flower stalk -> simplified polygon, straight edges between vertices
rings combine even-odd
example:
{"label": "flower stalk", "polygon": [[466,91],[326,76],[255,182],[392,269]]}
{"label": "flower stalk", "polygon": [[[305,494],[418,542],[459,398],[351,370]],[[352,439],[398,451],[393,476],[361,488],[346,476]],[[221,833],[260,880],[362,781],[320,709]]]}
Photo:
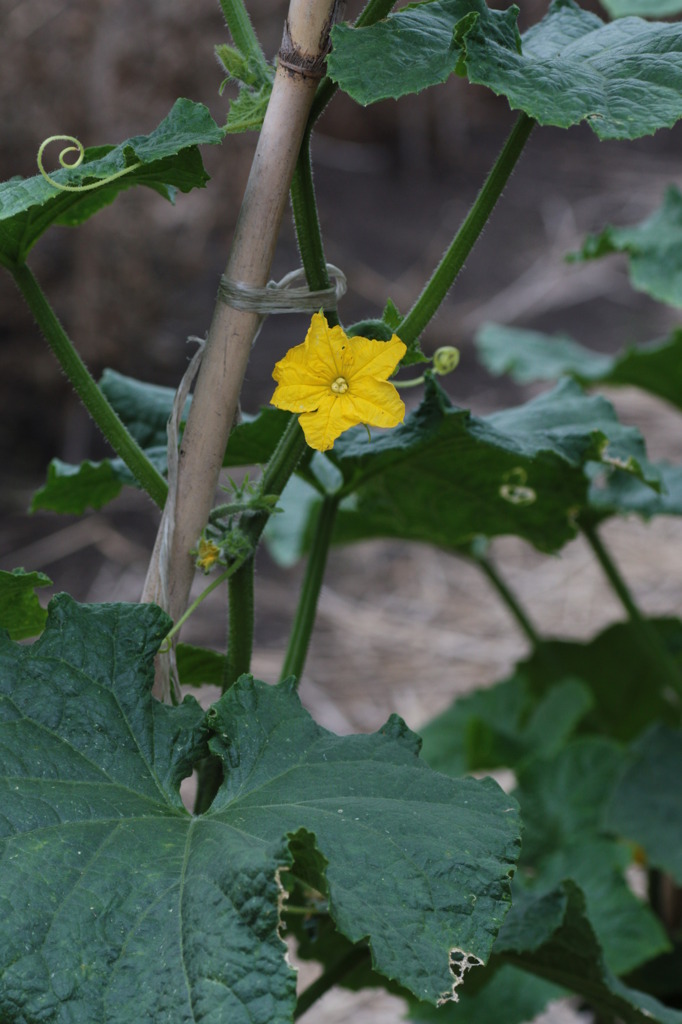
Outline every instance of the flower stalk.
{"label": "flower stalk", "polygon": [[309,553],[294,620],[290,634],[288,647],[281,670],[280,681],[294,675],[299,681],[302,674],[315,621],[318,601],[323,581],[340,495],[326,495],[321,505]]}

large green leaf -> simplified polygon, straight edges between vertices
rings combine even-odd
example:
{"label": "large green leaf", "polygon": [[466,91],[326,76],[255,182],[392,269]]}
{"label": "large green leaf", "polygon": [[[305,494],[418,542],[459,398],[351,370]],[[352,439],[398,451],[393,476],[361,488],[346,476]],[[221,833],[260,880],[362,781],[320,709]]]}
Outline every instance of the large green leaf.
{"label": "large green leaf", "polygon": [[494,951],[504,959],[583,996],[589,1004],[602,1011],[607,1018],[617,1018],[627,1024],[682,1024],[682,1011],[669,1008],[647,994],[627,987],[605,965],[601,949],[585,911],[585,901],[580,888],[568,880],[551,892],[538,896],[528,893],[515,896],[513,908],[500,932]]}
{"label": "large green leaf", "polygon": [[[490,780],[452,780],[434,773],[417,757],[418,739],[395,717],[374,735],[337,737],[314,724],[287,683],[273,688],[244,676],[206,715],[191,697],[175,709],[152,700],[153,657],[170,621],[157,607],[124,605],[78,606],[63,594],[52,602],[45,632],[31,648],[0,640],[0,862],[0,1018],[7,1024],[98,1022],[105,1024],[212,1021],[216,1024],[281,1024],[292,1019],[296,983],[278,932],[279,876],[293,858],[319,872],[336,926],[353,941],[369,936],[375,967],[429,1001],[450,997],[464,959],[485,961],[509,903],[509,880],[520,837],[514,803]],[[196,818],[183,810],[178,783],[207,752],[208,737],[211,750],[224,761],[225,779],[209,812]]]}
{"label": "large green leaf", "polygon": [[[642,642],[638,629],[627,621],[610,626],[587,643],[559,640],[545,640],[529,658],[517,664],[517,670],[524,676],[537,699],[546,694],[551,687],[568,676],[581,681],[589,688],[594,704],[581,721],[581,731],[609,736],[622,741],[630,741],[652,722],[662,720],[672,725],[679,723],[680,715],[676,699],[668,693],[666,680],[652,671],[649,650]],[[649,627],[657,632],[663,645],[682,672],[682,624],[679,619],[649,619]]]}
{"label": "large green leaf", "polygon": [[662,206],[638,224],[630,227],[620,227],[607,226],[600,234],[588,236],[580,252],[574,255],[573,259],[594,259],[618,252],[628,253],[630,279],[633,286],[659,300],[675,307],[682,307],[682,193],[674,186],[668,186]]}
{"label": "large green leaf", "polygon": [[[130,432],[143,449],[154,447],[165,447],[167,443],[167,423],[171,414],[176,393],[175,389],[154,384],[129,377],[107,367],[103,372],[99,385],[110,403]],[[180,420],[185,421],[192,398],[188,397]]]}
{"label": "large green leaf", "polygon": [[464,988],[457,1004],[449,1004],[436,1008],[409,1000],[407,1018],[417,1024],[478,1024],[524,1024],[535,1019],[544,1010],[548,1003],[568,994],[565,990],[553,984],[508,964],[503,964],[492,971],[490,979],[484,986],[474,989],[473,985]]}
{"label": "large green leaf", "polygon": [[615,792],[608,813],[609,825],[640,845],[651,864],[671,874],[682,885],[682,811],[679,782],[682,775],[682,732],[658,725],[653,727],[632,747],[623,775]]}
{"label": "large green leaf", "polygon": [[623,750],[614,743],[598,737],[576,739],[554,755],[527,761],[518,772],[519,787],[514,793],[519,800],[524,828],[524,840],[519,875],[534,892],[549,892],[568,877],[579,884],[585,896],[587,912],[603,951],[606,963],[617,974],[624,974],[669,948],[664,930],[649,908],[634,895],[625,880],[625,870],[630,864],[632,853],[617,836],[605,834],[603,822],[604,814],[623,763]]}
{"label": "large green leaf", "polygon": [[337,26],[332,33],[334,47],[329,59],[329,74],[351,97],[364,104],[417,92],[444,79],[454,70],[506,97],[513,109],[520,109],[541,124],[569,127],[585,120],[600,138],[636,138],[673,125],[682,115],[682,26],[627,18],[607,25],[571,0],[553,0],[546,16],[519,39],[516,23],[517,7],[511,6],[503,15],[488,11],[482,0],[433,0],[404,8],[377,25],[361,29]]}
{"label": "large green leaf", "polygon": [[136,185],[145,185],[172,201],[176,189],[186,192],[205,185],[208,179],[197,146],[222,142],[223,133],[213,120],[206,106],[179,98],[166,117],[150,135],[133,137],[115,147],[107,146],[86,149],[82,164],[76,169],[61,168],[50,175],[60,184],[72,186],[89,185],[134,165],[135,169],[98,188],[83,192],[61,191],[39,174],[27,179],[16,176],[0,185],[0,263],[10,268],[24,262],[31,247],[51,224],[77,225],[114,200],[119,192]]}
{"label": "large green leaf", "polygon": [[22,567],[10,571],[0,571],[0,629],[5,629],[13,640],[20,640],[37,635],[43,630],[47,616],[45,609],[41,605],[35,592],[36,588],[52,585],[52,581],[42,572],[26,572]]}
{"label": "large green leaf", "polygon": [[34,494],[30,506],[31,513],[44,508],[61,514],[80,515],[88,508],[99,509],[118,495],[123,487],[122,481],[114,469],[114,463],[122,460],[107,459],[99,462],[85,460],[77,465],[67,464],[58,459],[54,459],[49,463],[46,481]]}
{"label": "large green leaf", "polygon": [[[106,368],[100,382],[101,388],[121,419],[141,446],[146,449],[167,445],[167,425],[175,397],[175,390],[131,378]],[[254,465],[267,462],[282,434],[290,415],[272,407],[264,407],[255,415],[242,414],[241,420],[231,431],[223,463],[225,467],[232,466]],[[191,401],[190,396],[186,402],[181,418],[181,427],[188,414]]]}
{"label": "large green leaf", "polygon": [[587,687],[576,680],[568,679],[557,682],[539,698],[532,692],[527,678],[520,672],[509,679],[456,699],[452,705],[421,728],[422,756],[434,769],[455,776],[469,772],[502,767],[515,768],[529,757],[551,754],[560,748],[592,705],[592,697]]}
{"label": "large green leaf", "polygon": [[518,9],[513,7],[505,13],[488,10],[484,0],[431,0],[425,3],[415,3],[367,28],[355,29],[348,25],[336,25],[332,31],[333,48],[328,58],[328,74],[354,99],[363,104],[416,92],[435,84],[443,82],[461,65],[460,38],[452,36],[457,26],[460,35],[479,19],[488,38],[502,50],[512,49],[518,51],[520,43],[516,20]]}
{"label": "large green leaf", "polygon": [[582,384],[634,385],[664,399],[682,409],[682,331],[676,329],[667,338],[637,346],[630,346],[615,355],[607,355],[590,350],[564,335],[549,335],[527,329],[488,324],[481,328],[475,339],[480,360],[493,375],[507,374],[520,383],[555,379],[567,373]]}
{"label": "large green leaf", "polygon": [[616,469],[603,473],[603,467],[588,467],[592,482],[589,493],[589,502],[591,511],[597,518],[618,514],[636,514],[645,519],[649,519],[656,515],[682,515],[682,467],[663,462],[654,464],[660,476],[661,489],[657,492],[629,474]]}
{"label": "large green leaf", "polygon": [[[622,741],[630,741],[653,722],[662,720],[673,726],[680,722],[680,712],[666,690],[666,681],[652,676],[648,652],[641,647],[638,634],[629,622],[613,624],[590,641],[544,640],[528,658],[518,664],[513,675],[493,686],[460,698],[420,729],[423,756],[434,769],[453,775],[502,767],[519,768],[528,758],[554,754],[574,732],[611,736]],[[677,619],[649,621],[682,671],[682,624]]]}
{"label": "large green leaf", "polygon": [[[33,495],[31,510],[46,509],[63,514],[82,514],[86,508],[98,509],[118,495],[124,485],[138,487],[138,483],[121,458],[109,458],[96,462],[86,460],[77,465],[68,464],[56,458],[50,463],[45,484]],[[167,424],[176,394],[174,389],[140,381],[106,368],[99,384],[112,406],[150,460],[164,476],[167,472]],[[246,416],[231,432],[224,460],[224,466],[247,466],[267,462],[286,425],[288,414],[272,408],[264,408],[255,416]],[[191,402],[188,397],[181,419],[182,430]]]}
{"label": "large green leaf", "polygon": [[682,12],[682,0],[599,0],[612,17],[639,16],[649,18],[658,18],[669,17]]}
{"label": "large green leaf", "polygon": [[480,418],[452,406],[437,382],[429,381],[421,406],[393,431],[369,441],[363,431],[352,431],[340,438],[333,451],[334,460],[344,475],[351,498],[339,507],[334,540],[341,543],[382,536],[429,542],[453,549],[468,543],[476,535],[518,534],[543,551],[554,551],[576,534],[575,516],[587,501],[588,481],[582,466],[594,460],[650,475],[640,434],[619,424],[609,403],[598,397],[587,398],[573,381],[562,381],[555,389],[522,406]]}

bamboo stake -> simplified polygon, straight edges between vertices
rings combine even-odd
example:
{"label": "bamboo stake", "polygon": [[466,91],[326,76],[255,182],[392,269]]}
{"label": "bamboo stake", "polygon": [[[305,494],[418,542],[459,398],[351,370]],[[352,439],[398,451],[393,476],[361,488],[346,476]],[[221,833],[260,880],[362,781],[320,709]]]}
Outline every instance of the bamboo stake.
{"label": "bamboo stake", "polygon": [[[160,603],[175,621],[185,610],[195,569],[189,552],[195,546],[210,511],[253,340],[258,324],[258,314],[234,309],[223,302],[216,304],[190,411],[179,451],[177,494],[171,531],[166,520],[173,510],[165,508],[141,600]],[[322,73],[337,0],[291,0],[272,92],[249,177],[225,273],[226,278],[253,287],[263,287],[268,280],[278,234],[310,108]],[[167,593],[164,599],[159,567],[164,535],[170,539],[170,555],[167,564]]]}

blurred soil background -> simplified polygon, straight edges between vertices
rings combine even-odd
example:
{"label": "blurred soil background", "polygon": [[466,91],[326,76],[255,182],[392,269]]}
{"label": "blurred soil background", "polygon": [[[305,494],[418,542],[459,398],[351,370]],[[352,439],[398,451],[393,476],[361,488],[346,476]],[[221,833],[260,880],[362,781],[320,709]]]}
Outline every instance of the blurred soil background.
{"label": "blurred soil background", "polygon": [[[661,336],[680,321],[679,314],[631,290],[622,258],[567,266],[563,256],[607,223],[633,224],[660,204],[667,183],[682,184],[682,126],[636,143],[600,143],[587,128],[536,130],[492,221],[423,342],[425,350],[456,343],[462,350],[461,367],[445,384],[455,402],[480,414],[523,401],[537,391],[490,378],[477,363],[471,341],[478,326],[488,320],[571,335],[605,353]],[[320,122],[314,144],[316,184],[328,259],[344,270],[350,287],[339,311],[345,323],[380,314],[388,296],[406,311],[449,242],[515,119],[505,100],[454,78],[425,94],[364,109],[338,95]],[[478,569],[429,547],[378,542],[333,551],[300,696],[320,722],[338,733],[375,730],[396,710],[414,729],[460,694],[504,677],[528,647]],[[180,95],[204,102],[220,124],[227,114],[212,46],[228,40],[217,0],[0,0],[0,176],[34,175],[37,146],[49,135],[68,132],[93,146],[151,132]],[[256,139],[249,133],[203,151],[210,187],[178,198],[175,208],[147,189],[132,189],[78,230],[54,228],[36,245],[29,262],[95,377],[106,367],[155,383],[176,386],[188,361],[187,337],[206,333]],[[78,520],[25,511],[53,456],[73,463],[108,454],[6,275],[0,278],[0,441],[2,462],[0,568],[42,570],[63,590],[84,601],[138,600],[158,519],[152,504],[135,491]],[[624,616],[581,540],[574,541],[556,557],[541,556],[515,538],[501,538],[492,545],[498,565],[541,633],[583,638]],[[603,533],[640,603],[648,613],[679,613],[682,596],[682,522],[662,519],[648,525],[635,520],[609,522]],[[271,682],[278,674],[301,571],[279,569],[263,552],[258,565],[256,674]],[[610,393],[624,421],[641,426],[653,458],[682,459],[679,414],[629,388]],[[263,329],[249,367],[242,404],[251,413],[270,399],[272,366],[307,329],[302,317],[273,317]],[[355,1018],[375,1024],[400,1020],[402,1004],[386,997],[330,993],[310,1015],[323,1024]],[[225,600],[216,593],[191,623],[183,638],[219,649],[224,639]],[[286,5],[282,0],[256,0],[249,8],[268,57],[277,52]],[[275,279],[299,265],[293,230],[286,222],[273,269]],[[521,22],[525,28],[545,14],[548,0],[523,0]],[[606,17],[596,0],[588,7]]]}

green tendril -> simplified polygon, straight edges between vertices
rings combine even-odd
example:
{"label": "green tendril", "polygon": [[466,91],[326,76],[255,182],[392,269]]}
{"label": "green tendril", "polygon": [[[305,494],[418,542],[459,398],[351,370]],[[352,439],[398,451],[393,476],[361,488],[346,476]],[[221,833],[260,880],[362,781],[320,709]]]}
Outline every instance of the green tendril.
{"label": "green tendril", "polygon": [[[53,135],[44,140],[39,148],[37,156],[37,164],[41,175],[54,187],[62,191],[75,192],[83,192],[104,186],[142,166],[141,160],[115,173],[90,184],[68,185],[58,182],[44,169],[43,156],[46,147],[54,141],[73,143],[59,152],[59,163],[62,168],[75,169],[82,164],[86,150],[77,138],[67,135]],[[68,158],[74,152],[78,155],[71,163]]]}

